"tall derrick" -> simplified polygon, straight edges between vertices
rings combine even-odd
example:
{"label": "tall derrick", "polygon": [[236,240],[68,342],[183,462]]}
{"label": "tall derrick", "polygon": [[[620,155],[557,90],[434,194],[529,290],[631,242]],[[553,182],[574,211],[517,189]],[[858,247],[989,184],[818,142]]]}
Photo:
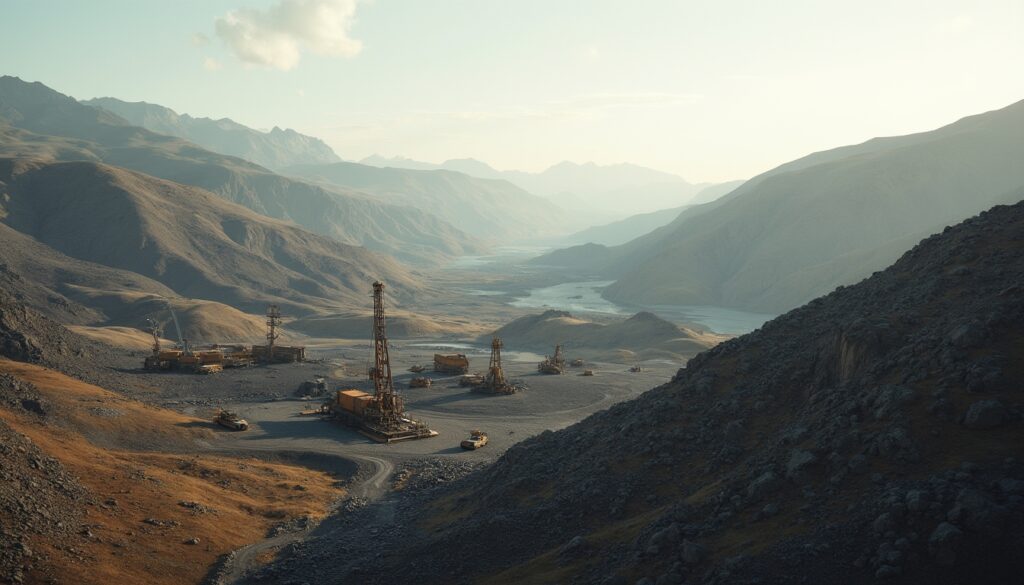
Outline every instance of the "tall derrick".
{"label": "tall derrick", "polygon": [[374,314],[373,323],[374,367],[369,371],[375,392],[371,395],[356,389],[338,390],[335,399],[324,406],[336,418],[374,440],[386,443],[437,436],[437,432],[433,431],[424,423],[413,419],[406,415],[401,397],[395,392],[389,355],[384,302],[384,284],[378,281],[373,283]]}
{"label": "tall derrick", "polygon": [[391,425],[400,422],[403,411],[401,400],[395,393],[389,355],[384,304],[384,284],[377,280],[373,285],[374,314],[373,321],[374,358],[374,368],[372,372],[374,387],[374,405],[379,414],[380,422],[385,425]]}
{"label": "tall derrick", "polygon": [[475,385],[470,389],[474,392],[489,394],[512,394],[524,388],[520,385],[509,381],[506,377],[503,369],[501,352],[503,347],[503,343],[499,337],[493,337],[491,345],[491,354],[488,371],[482,383]]}
{"label": "tall derrick", "polygon": [[267,320],[266,322],[268,329],[266,337],[267,339],[267,349],[268,361],[273,362],[274,358],[275,342],[278,338],[277,328],[281,323],[281,314],[278,305],[272,304],[268,306],[266,314]]}

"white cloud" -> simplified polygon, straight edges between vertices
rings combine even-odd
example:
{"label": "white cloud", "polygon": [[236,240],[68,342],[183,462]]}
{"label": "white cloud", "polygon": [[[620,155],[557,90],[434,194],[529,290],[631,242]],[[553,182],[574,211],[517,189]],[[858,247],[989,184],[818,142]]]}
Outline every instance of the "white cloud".
{"label": "white cloud", "polygon": [[208,71],[216,71],[221,70],[223,66],[219,61],[211,57],[206,57],[203,62],[203,68]]}
{"label": "white cloud", "polygon": [[291,69],[299,63],[303,51],[308,50],[315,54],[336,57],[352,57],[362,50],[362,42],[349,36],[359,0],[281,0],[264,10],[245,8],[229,12],[215,22],[216,33],[243,62],[284,70]]}
{"label": "white cloud", "polygon": [[191,42],[193,46],[204,46],[208,43],[210,39],[206,34],[202,33],[194,33],[191,38]]}

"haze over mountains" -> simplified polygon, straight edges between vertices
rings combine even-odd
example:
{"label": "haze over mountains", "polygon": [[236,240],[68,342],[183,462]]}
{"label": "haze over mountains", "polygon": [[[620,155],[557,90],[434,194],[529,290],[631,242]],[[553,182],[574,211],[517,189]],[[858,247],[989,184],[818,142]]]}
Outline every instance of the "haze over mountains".
{"label": "haze over mountains", "polygon": [[287,174],[323,184],[363,191],[377,196],[380,200],[399,205],[411,207],[443,218],[465,232],[477,237],[494,241],[522,240],[527,238],[546,237],[562,233],[568,214],[544,198],[533,195],[503,179],[483,179],[448,170],[418,170],[377,167],[355,163],[339,162],[330,164],[293,166],[282,171]]}
{"label": "haze over mountains", "polygon": [[482,178],[506,180],[532,193],[546,197],[567,210],[588,214],[588,218],[598,220],[676,207],[686,203],[709,184],[692,184],[676,175],[632,164],[598,165],[592,162],[581,164],[565,161],[538,173],[519,171],[499,171],[480,161],[473,159],[452,159],[439,164],[428,163],[401,157],[387,158],[376,155],[360,160],[366,165],[423,170],[451,170]]}
{"label": "haze over mountains", "polygon": [[647,234],[673,221],[687,208],[698,204],[710,202],[728,194],[743,183],[743,181],[731,181],[704,188],[693,197],[688,205],[639,214],[606,224],[593,226],[561,238],[565,243],[593,243],[608,246],[620,245]]}
{"label": "haze over mountains", "polygon": [[643,305],[674,304],[717,305],[764,312],[781,312],[833,289],[854,282],[887,265],[920,238],[997,203],[1017,202],[1024,193],[1024,168],[1019,163],[1024,156],[1024,101],[999,110],[972,116],[932,132],[869,141],[863,144],[814,154],[764,173],[712,203],[690,207],[670,224],[616,248],[592,245],[560,250],[538,259],[536,263],[596,272],[617,280],[603,292],[607,299]]}
{"label": "haze over mountains", "polygon": [[26,83],[16,77],[0,77],[0,139],[0,155],[37,158],[44,160],[92,160],[126,168],[184,184],[203,188],[261,214],[294,222],[309,230],[347,244],[364,246],[415,262],[437,263],[453,256],[484,251],[483,243],[431,214],[374,200],[371,196],[338,188],[330,189],[275,174],[262,167],[235,157],[215,153],[178,138],[161,135],[133,125],[108,111],[84,105],[39,83]]}
{"label": "haze over mountains", "polygon": [[342,161],[335,152],[320,139],[301,134],[291,129],[274,128],[268,132],[258,131],[226,118],[216,120],[203,117],[196,118],[186,114],[179,114],[170,108],[144,102],[126,102],[110,96],[81,101],[82,103],[107,110],[133,124],[161,134],[180,137],[218,153],[239,157],[270,169],[278,171],[295,164],[324,164]]}

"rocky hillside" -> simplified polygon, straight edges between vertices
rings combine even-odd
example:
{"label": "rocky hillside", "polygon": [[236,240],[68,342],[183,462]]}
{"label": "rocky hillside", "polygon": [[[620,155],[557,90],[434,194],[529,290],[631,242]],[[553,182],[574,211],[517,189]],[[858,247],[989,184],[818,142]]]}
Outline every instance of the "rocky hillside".
{"label": "rocky hillside", "polygon": [[386,202],[418,209],[445,219],[463,231],[477,237],[498,242],[549,236],[563,233],[567,214],[548,200],[529,193],[504,180],[483,179],[448,170],[415,170],[392,168],[382,168],[360,164],[340,162],[326,165],[299,165],[285,170],[288,174],[338,187],[367,192]]}
{"label": "rocky hillside", "polygon": [[[0,159],[0,185],[7,196],[2,205],[3,223],[68,257],[139,274],[184,297],[213,300],[256,313],[264,312],[266,303],[275,302],[296,311],[310,312],[313,308],[364,304],[366,284],[380,278],[387,280],[399,297],[414,293],[418,285],[402,266],[387,257],[305,231],[293,225],[259,215],[201,190],[92,162],[52,163],[14,159]],[[167,290],[139,285],[133,290],[158,293]]]}
{"label": "rocky hillside", "polygon": [[627,319],[603,323],[598,323],[575,317],[567,311],[549,310],[543,313],[521,317],[480,338],[480,342],[486,345],[492,336],[499,336],[510,346],[550,352],[558,342],[574,356],[601,357],[614,356],[615,360],[690,357],[723,341],[726,337],[700,332],[687,328],[682,328],[649,312],[640,312]]}
{"label": "rocky hillside", "polygon": [[345,243],[385,252],[410,261],[436,263],[455,255],[478,253],[484,249],[481,243],[435,216],[413,209],[381,203],[366,195],[336,188],[330,189],[275,174],[262,167],[241,159],[212,152],[180,138],[162,135],[131,124],[108,111],[82,104],[39,83],[27,83],[15,77],[3,76],[0,80],[0,156],[30,158],[54,161],[99,161],[179,183],[199,187],[260,214],[295,223],[311,231]]}
{"label": "rocky hillside", "polygon": [[216,120],[203,117],[196,118],[186,114],[180,114],[169,108],[160,105],[143,102],[127,102],[111,97],[102,97],[81,102],[87,105],[104,109],[136,125],[160,134],[182,138],[212,151],[241,158],[273,170],[280,170],[295,164],[327,164],[341,161],[337,154],[320,139],[299,133],[294,130],[275,127],[267,132],[258,131],[226,118]]}
{"label": "rocky hillside", "polygon": [[396,523],[363,548],[342,523],[265,573],[314,582],[388,583],[397,570],[414,571],[422,583],[822,583],[1011,583],[1024,567],[1024,392],[1024,203],[993,209],[921,242],[891,267],[854,286],[842,288],[695,357],[670,382],[561,431],[533,437],[508,450],[496,464],[440,491],[426,492],[399,509]]}

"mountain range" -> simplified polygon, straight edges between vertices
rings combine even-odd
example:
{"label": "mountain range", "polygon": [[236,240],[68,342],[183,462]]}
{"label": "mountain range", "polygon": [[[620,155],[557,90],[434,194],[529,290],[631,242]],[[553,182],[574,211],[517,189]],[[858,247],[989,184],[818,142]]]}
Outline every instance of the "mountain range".
{"label": "mountain range", "polygon": [[228,118],[214,119],[180,114],[169,108],[160,105],[143,102],[127,102],[110,96],[81,101],[83,104],[104,109],[137,126],[143,127],[157,133],[182,138],[215,152],[244,159],[266,168],[278,171],[295,164],[326,164],[342,161],[335,152],[320,139],[302,134],[290,129],[273,128],[268,132],[261,132],[238,123]]}
{"label": "mountain range", "polygon": [[519,171],[499,171],[480,161],[473,159],[452,159],[439,164],[428,163],[401,157],[388,158],[375,155],[360,160],[366,165],[421,170],[451,170],[486,179],[504,179],[531,193],[549,198],[561,207],[585,215],[591,223],[602,220],[619,219],[623,216],[675,207],[685,204],[709,184],[692,184],[677,175],[632,164],[599,165],[592,162],[582,164],[564,161],[538,173]]}
{"label": "mountain range", "polygon": [[1024,154],[1024,101],[999,110],[969,117],[937,130],[903,137],[877,139],[858,145],[813,154],[759,175],[714,202],[687,208],[671,223],[619,247],[588,245],[556,251],[535,261],[540,264],[570,267],[617,280],[602,293],[609,299],[637,305],[718,305],[762,312],[781,312],[840,286],[852,284],[889,264],[919,239],[997,203],[1012,203],[1024,197],[1024,168],[1019,163]]}
{"label": "mountain range", "polygon": [[[52,316],[57,308],[67,322],[143,326],[145,315],[165,302],[160,299],[201,299],[208,303],[203,314],[213,323],[239,315],[236,309],[260,314],[270,302],[281,305],[288,313],[300,314],[363,305],[367,283],[384,278],[396,299],[407,299],[423,286],[392,258],[306,231],[297,226],[260,215],[201,190],[95,162],[55,162],[0,158],[0,187],[6,195],[0,207],[5,242],[17,243],[0,251],[0,258],[26,287],[37,289],[27,296],[37,308]],[[188,313],[200,301],[191,301],[178,309]],[[196,322],[191,327],[198,330],[211,328]]]}
{"label": "mountain range", "polygon": [[326,189],[359,194],[377,201],[418,210],[426,215],[424,223],[438,217],[469,235],[495,242],[550,236],[564,232],[565,213],[546,199],[532,195],[501,179],[483,179],[456,171],[421,172],[398,168],[387,168],[343,162],[319,139],[276,128],[269,133],[257,131],[227,119],[219,120],[192,117],[155,104],[123,102],[114,98],[99,98],[82,102],[111,112],[134,124],[160,134],[181,137],[214,152],[238,157],[274,170],[283,175],[317,183]]}
{"label": "mountain range", "polygon": [[291,166],[284,173],[321,184],[366,192],[387,203],[409,207],[440,217],[470,235],[495,242],[520,240],[551,236],[563,233],[568,214],[548,200],[527,192],[503,179],[484,179],[449,170],[419,170],[377,167],[355,163],[340,162],[329,164]]}
{"label": "mountain range", "polygon": [[457,255],[484,252],[484,244],[434,215],[377,201],[371,195],[338,188],[331,189],[279,175],[240,158],[216,153],[179,138],[165,136],[134,125],[106,110],[88,106],[38,83],[27,83],[15,77],[0,77],[0,156],[32,158],[55,161],[88,160],[120,167],[172,181],[201,188],[267,216],[293,222],[309,230],[347,244],[364,246],[412,262],[435,264]]}

